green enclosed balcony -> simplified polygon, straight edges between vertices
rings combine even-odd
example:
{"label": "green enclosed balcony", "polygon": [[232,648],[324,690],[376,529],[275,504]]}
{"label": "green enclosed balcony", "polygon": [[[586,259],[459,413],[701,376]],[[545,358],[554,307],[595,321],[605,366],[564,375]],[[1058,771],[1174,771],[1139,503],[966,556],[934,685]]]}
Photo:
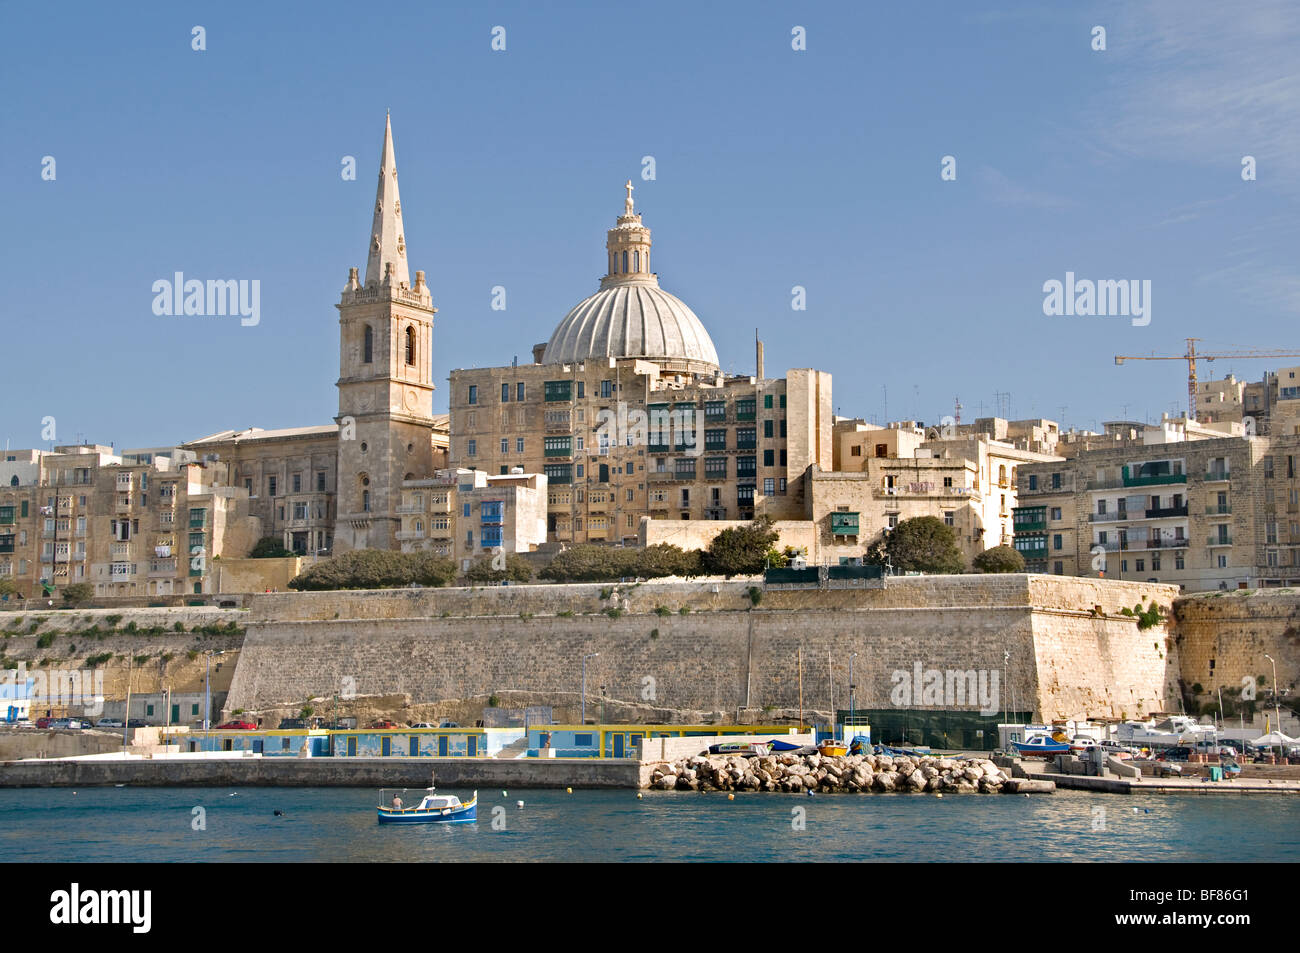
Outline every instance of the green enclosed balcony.
{"label": "green enclosed balcony", "polygon": [[1163,485],[1187,484],[1187,475],[1183,473],[1161,473],[1134,475],[1128,467],[1124,467],[1122,473],[1122,484],[1126,487],[1139,487]]}
{"label": "green enclosed balcony", "polygon": [[831,516],[831,531],[834,536],[859,536],[859,514],[855,512],[833,512]]}

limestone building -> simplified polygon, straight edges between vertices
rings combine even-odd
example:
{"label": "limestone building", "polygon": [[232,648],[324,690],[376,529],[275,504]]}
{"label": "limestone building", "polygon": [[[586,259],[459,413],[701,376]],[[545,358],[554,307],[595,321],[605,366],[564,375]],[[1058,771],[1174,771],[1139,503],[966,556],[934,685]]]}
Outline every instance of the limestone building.
{"label": "limestone building", "polygon": [[832,466],[830,374],[810,369],[789,370],[784,378],[765,378],[761,362],[754,376],[727,376],[720,369],[716,350],[702,322],[683,301],[661,288],[651,265],[651,233],[635,210],[629,181],[622,215],[606,235],[606,272],[596,292],[579,303],[559,322],[547,343],[533,348],[533,364],[453,371],[450,376],[451,464],[505,475],[516,467],[547,476],[547,536],[562,543],[598,542],[637,545],[642,517],[664,520],[746,520],[764,512],[780,519],[802,516],[805,507],[803,474],[811,465]]}
{"label": "limestone building", "polygon": [[261,522],[249,514],[247,493],[229,484],[225,464],[199,462],[189,453],[178,448],[132,451],[118,455],[104,446],[69,446],[48,450],[7,451],[0,465],[0,577],[14,584],[20,596],[36,598],[75,583],[91,583],[96,596],[161,596],[214,593],[215,564],[224,555],[244,556],[261,535]]}
{"label": "limestone building", "polygon": [[1178,584],[1191,591],[1300,585],[1300,435],[1244,436],[1240,424],[1225,424],[1231,434],[1179,420],[1166,420],[1136,432],[1136,439],[1115,440],[1110,433],[1064,462],[1026,465],[1018,469],[1019,499],[1015,517],[1016,544],[1032,571]]}

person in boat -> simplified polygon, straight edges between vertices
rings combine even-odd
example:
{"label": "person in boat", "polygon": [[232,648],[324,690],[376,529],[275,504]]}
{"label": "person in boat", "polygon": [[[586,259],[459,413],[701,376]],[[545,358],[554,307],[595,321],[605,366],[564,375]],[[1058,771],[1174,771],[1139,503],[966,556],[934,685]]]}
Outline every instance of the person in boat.
{"label": "person in boat", "polygon": [[395,795],[392,800],[392,808],[399,811],[402,810],[403,804],[402,800],[399,795]]}

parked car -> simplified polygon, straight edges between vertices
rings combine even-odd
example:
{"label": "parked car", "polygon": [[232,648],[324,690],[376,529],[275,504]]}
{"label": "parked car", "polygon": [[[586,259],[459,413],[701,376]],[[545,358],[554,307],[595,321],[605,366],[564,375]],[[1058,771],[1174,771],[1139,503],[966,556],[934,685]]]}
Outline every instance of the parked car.
{"label": "parked car", "polygon": [[1156,755],[1155,760],[1163,762],[1187,762],[1194,751],[1191,747],[1183,746],[1177,746],[1164,749]]}
{"label": "parked car", "polygon": [[131,728],[142,728],[147,727],[147,723],[142,719],[128,719],[126,727]]}
{"label": "parked car", "polygon": [[69,729],[78,730],[84,728],[85,724],[81,720],[66,718],[52,720],[47,727],[58,729]]}
{"label": "parked car", "polygon": [[53,719],[48,716],[42,716],[36,720],[35,725],[36,728],[41,729],[49,728]]}
{"label": "parked car", "polygon": [[102,718],[95,722],[95,728],[114,729],[126,727],[121,720],[109,718]]}
{"label": "parked car", "polygon": [[436,727],[433,724],[425,722],[421,722],[410,725],[410,727],[416,729],[432,729]]}
{"label": "parked car", "polygon": [[217,730],[256,730],[258,726],[254,723],[240,720],[236,720],[217,725]]}
{"label": "parked car", "polygon": [[458,728],[459,726],[456,722],[448,720],[443,720],[438,727],[441,728]]}
{"label": "parked car", "polygon": [[375,729],[395,729],[399,727],[396,723],[388,719],[381,719],[373,724],[371,727]]}

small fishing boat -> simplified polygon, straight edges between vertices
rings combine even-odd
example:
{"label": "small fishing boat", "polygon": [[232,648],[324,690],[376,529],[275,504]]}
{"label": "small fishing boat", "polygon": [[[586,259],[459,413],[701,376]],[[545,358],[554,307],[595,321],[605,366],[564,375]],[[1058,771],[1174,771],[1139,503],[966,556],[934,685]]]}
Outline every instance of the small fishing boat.
{"label": "small fishing boat", "polygon": [[797,751],[806,746],[776,739],[774,739],[768,743],[772,752],[779,752],[784,753]]}
{"label": "small fishing boat", "polygon": [[[399,791],[387,805],[381,803],[377,808],[377,819],[379,823],[459,823],[476,821],[477,790],[469,801],[462,801],[458,796],[437,794],[430,788],[415,807],[404,807]],[[380,789],[380,801],[384,802],[386,792]]]}
{"label": "small fishing boat", "polygon": [[1069,753],[1071,745],[1067,742],[1056,741],[1044,735],[1040,735],[1023,742],[1013,742],[1013,746],[1022,757],[1028,756],[1033,757],[1051,757],[1056,755]]}
{"label": "small fishing boat", "polygon": [[829,757],[843,756],[847,754],[849,748],[843,742],[835,739],[827,739],[818,746],[818,750],[821,755]]}
{"label": "small fishing boat", "polygon": [[718,754],[739,755],[749,757],[759,757],[767,755],[771,750],[768,744],[764,742],[746,741],[729,741],[711,745],[708,749],[710,754]]}
{"label": "small fishing boat", "polygon": [[1242,769],[1240,764],[1234,759],[1229,757],[1221,760],[1220,768],[1222,768],[1223,776],[1227,779],[1231,779],[1240,776]]}

